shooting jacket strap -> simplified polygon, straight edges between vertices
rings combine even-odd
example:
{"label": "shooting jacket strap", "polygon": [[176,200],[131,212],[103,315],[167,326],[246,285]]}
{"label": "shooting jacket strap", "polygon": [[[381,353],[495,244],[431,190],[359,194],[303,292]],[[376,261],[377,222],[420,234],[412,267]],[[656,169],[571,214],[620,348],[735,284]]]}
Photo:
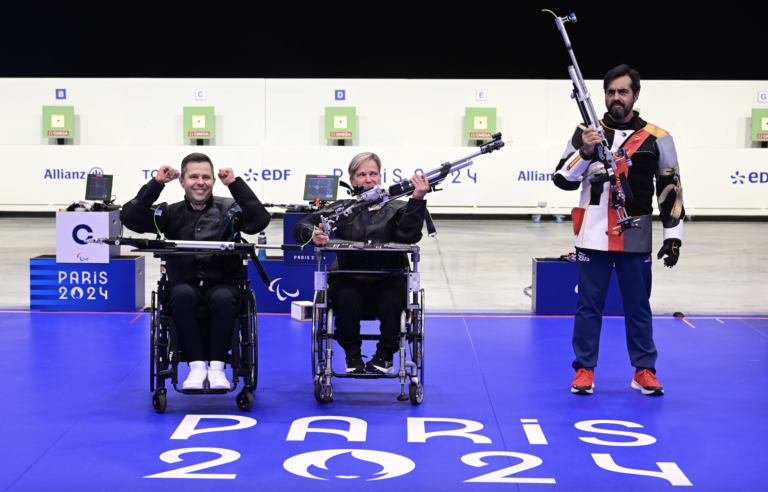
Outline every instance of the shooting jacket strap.
{"label": "shooting jacket strap", "polygon": [[[675,219],[679,219],[682,213],[683,203],[683,192],[681,182],[678,176],[675,180],[675,184],[670,184],[666,186],[658,198],[659,208],[666,199],[670,192],[675,191],[676,195],[675,201],[672,209],[670,213],[670,216]],[[679,172],[679,163],[673,168],[660,168],[656,170],[656,176],[677,176]]]}
{"label": "shooting jacket strap", "polygon": [[425,219],[429,237],[435,237],[437,234],[436,228],[432,219],[431,215],[427,209]]}
{"label": "shooting jacket strap", "polygon": [[655,174],[658,176],[664,176],[675,175],[679,173],[679,164],[677,164],[672,168],[659,168],[657,169]]}

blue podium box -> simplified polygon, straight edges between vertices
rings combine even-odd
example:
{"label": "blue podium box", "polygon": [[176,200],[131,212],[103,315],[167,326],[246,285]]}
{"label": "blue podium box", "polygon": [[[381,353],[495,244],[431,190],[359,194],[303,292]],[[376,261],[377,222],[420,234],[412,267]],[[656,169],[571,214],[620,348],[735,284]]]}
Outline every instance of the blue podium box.
{"label": "blue podium box", "polygon": [[249,261],[248,274],[251,284],[256,296],[257,313],[291,313],[291,303],[295,301],[312,301],[314,297],[314,273],[316,269],[316,263],[312,265],[287,265],[281,260],[262,260],[261,262],[271,281],[270,286],[265,286],[253,263]]}
{"label": "blue podium box", "polygon": [[104,264],[72,263],[56,263],[56,255],[43,255],[30,259],[30,306],[31,310],[54,311],[108,312],[129,312],[143,309],[145,300],[145,257],[140,255],[118,256],[110,259],[109,263]]}
{"label": "blue podium box", "polygon": [[[542,315],[575,315],[578,297],[577,284],[577,266],[575,262],[553,261],[542,258],[532,258],[532,284],[531,295],[533,312]],[[623,306],[615,270],[611,274],[610,285],[603,312],[603,316],[624,316]]]}

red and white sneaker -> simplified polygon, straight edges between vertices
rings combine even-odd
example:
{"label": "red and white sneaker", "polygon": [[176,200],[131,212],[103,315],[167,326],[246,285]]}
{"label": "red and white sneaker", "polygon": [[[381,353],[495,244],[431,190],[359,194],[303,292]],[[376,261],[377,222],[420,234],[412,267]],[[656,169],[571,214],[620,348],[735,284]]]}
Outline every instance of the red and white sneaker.
{"label": "red and white sneaker", "polygon": [[660,396],[664,394],[663,387],[658,383],[657,378],[651,371],[644,369],[645,370],[635,371],[633,380],[630,386],[634,389],[640,390],[644,395],[653,396]]}
{"label": "red and white sneaker", "polygon": [[576,373],[571,390],[572,393],[582,395],[590,395],[593,393],[594,383],[594,371],[581,368],[579,368]]}

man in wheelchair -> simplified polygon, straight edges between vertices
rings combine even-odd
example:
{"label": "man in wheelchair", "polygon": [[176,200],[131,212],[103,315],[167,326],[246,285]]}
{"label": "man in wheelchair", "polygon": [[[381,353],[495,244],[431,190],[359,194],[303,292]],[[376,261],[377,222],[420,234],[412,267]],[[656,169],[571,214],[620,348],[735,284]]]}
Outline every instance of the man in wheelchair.
{"label": "man in wheelchair", "polygon": [[[406,308],[407,284],[403,278],[367,278],[363,275],[331,275],[329,286],[329,297],[336,311],[336,339],[345,352],[347,373],[373,373],[394,374],[393,355],[399,350],[400,314]],[[430,188],[424,175],[414,174],[411,180],[416,189],[409,201],[393,201],[378,209],[370,212],[370,225],[361,228],[352,220],[335,231],[337,238],[345,240],[380,243],[394,242],[412,244],[419,242],[422,237],[422,229],[427,212],[425,196]],[[367,271],[400,270],[407,268],[408,259],[405,253],[390,253],[338,252],[336,261],[330,270],[360,270]],[[370,187],[381,182],[381,160],[375,153],[365,152],[355,156],[349,164],[348,170],[352,185]],[[374,357],[365,364],[361,352],[360,325],[363,309],[367,305],[375,306],[380,322],[381,335]],[[319,219],[322,210],[304,217],[294,228],[294,239],[301,243],[311,240],[318,246],[326,245],[328,238]],[[345,206],[351,204],[353,200],[347,200]]]}
{"label": "man in wheelchair", "polygon": [[[135,198],[124,205],[120,215],[122,223],[130,230],[140,233],[156,232],[164,239],[211,241],[226,239],[220,237],[227,218],[236,209],[242,210],[241,229],[248,234],[256,234],[266,228],[270,221],[270,216],[250,187],[229,168],[221,169],[218,174],[220,180],[229,190],[233,198],[216,197],[212,194],[215,181],[213,164],[208,156],[194,152],[183,159],[180,172],[167,165],[161,167],[154,178],[141,188]],[[206,379],[211,389],[231,388],[224,371],[227,354],[231,346],[233,321],[237,313],[238,292],[233,280],[241,277],[242,257],[238,255],[196,255],[191,256],[171,256],[165,266],[170,283],[170,305],[179,333],[180,345],[191,369],[188,377],[183,384],[183,389],[203,389]],[[184,200],[169,205],[165,203],[154,206],[166,184],[177,178],[184,191]],[[196,307],[201,304],[206,305],[212,313],[206,353],[202,333],[196,315]],[[206,372],[206,358],[209,362],[209,368]]]}

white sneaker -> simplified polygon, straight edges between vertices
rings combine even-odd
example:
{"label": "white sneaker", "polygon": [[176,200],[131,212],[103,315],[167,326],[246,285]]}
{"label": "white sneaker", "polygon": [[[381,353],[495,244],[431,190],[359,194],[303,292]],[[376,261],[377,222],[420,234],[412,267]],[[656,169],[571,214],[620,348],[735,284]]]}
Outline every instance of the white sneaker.
{"label": "white sneaker", "polygon": [[191,370],[187,378],[183,384],[183,389],[203,389],[207,377],[207,373],[204,361],[191,361],[189,364]]}
{"label": "white sneaker", "polygon": [[208,375],[209,385],[211,389],[228,389],[231,387],[230,383],[226,377],[224,370],[225,363],[220,361],[210,361],[209,366]]}

